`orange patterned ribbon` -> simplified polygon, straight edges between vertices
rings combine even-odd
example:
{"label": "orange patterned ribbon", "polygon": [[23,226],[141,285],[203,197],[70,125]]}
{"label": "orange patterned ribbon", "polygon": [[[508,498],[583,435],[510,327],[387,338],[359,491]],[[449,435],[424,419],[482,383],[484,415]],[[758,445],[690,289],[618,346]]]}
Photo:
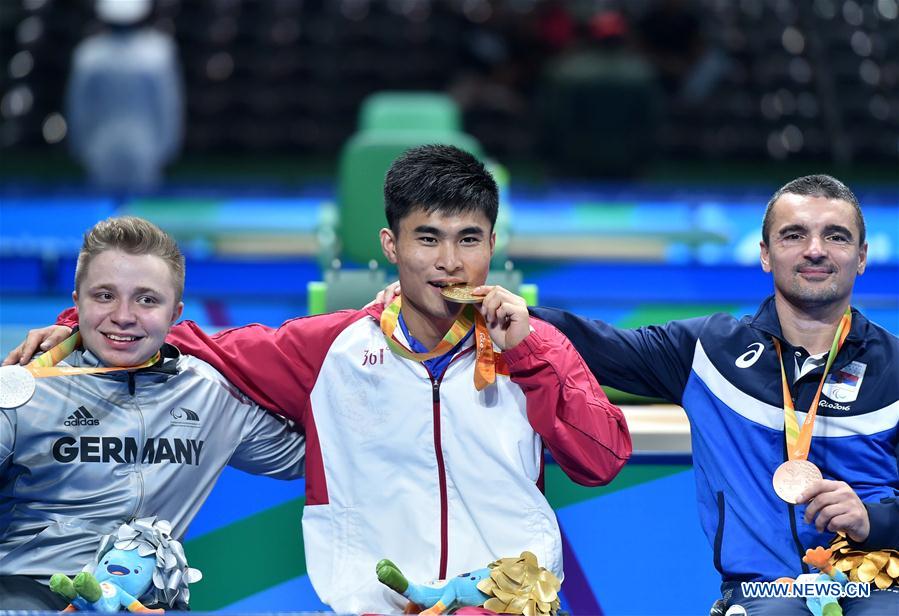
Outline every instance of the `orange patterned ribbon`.
{"label": "orange patterned ribbon", "polygon": [[461,341],[474,325],[476,364],[474,376],[474,384],[477,390],[481,391],[494,382],[496,373],[495,364],[496,359],[491,339],[483,316],[470,304],[462,310],[450,329],[434,349],[426,353],[416,353],[405,348],[396,338],[394,334],[398,324],[402,298],[398,296],[383,311],[380,321],[381,328],[389,348],[396,354],[413,361],[422,362],[445,354],[450,351]]}
{"label": "orange patterned ribbon", "polygon": [[851,312],[848,306],[836,331],[821,380],[811,406],[800,431],[784,367],[780,343],[775,337],[773,341],[780,361],[784,406],[785,432],[787,442],[788,460],[798,459],[803,460],[807,459],[819,401],[825,380],[838,352],[849,333],[851,325]]}
{"label": "orange patterned ribbon", "polygon": [[135,370],[150,366],[157,362],[161,355],[159,351],[147,361],[139,365],[126,367],[70,367],[66,366],[60,367],[56,365],[73,352],[81,342],[81,336],[79,332],[75,332],[60,343],[32,361],[24,367],[36,378],[56,376],[65,376],[85,374],[93,374],[127,370]]}

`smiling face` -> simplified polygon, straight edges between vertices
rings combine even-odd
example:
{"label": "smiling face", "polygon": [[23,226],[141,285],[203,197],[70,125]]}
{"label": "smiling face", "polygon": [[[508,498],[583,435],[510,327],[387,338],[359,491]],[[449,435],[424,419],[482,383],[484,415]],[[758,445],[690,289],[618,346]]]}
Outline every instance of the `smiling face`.
{"label": "smiling face", "polygon": [[385,228],[381,230],[382,249],[389,261],[397,266],[403,297],[402,313],[407,325],[415,336],[427,344],[422,337],[425,331],[440,331],[440,337],[447,330],[461,309],[461,304],[447,301],[440,293],[444,286],[462,283],[476,286],[485,283],[494,248],[495,235],[486,216],[481,211],[463,211],[459,213],[445,214],[439,210],[430,213],[416,207],[400,220],[397,233]]}
{"label": "smiling face", "polygon": [[772,273],[775,286],[775,294],[795,306],[808,308],[837,304],[848,304],[856,276],[863,273],[866,265],[867,244],[860,245],[860,231],[853,206],[845,200],[785,193],[774,203],[768,243],[761,242],[761,261],[764,271]]}
{"label": "smiling face", "polygon": [[124,367],[138,365],[148,360],[159,350],[171,326],[182,315],[183,303],[176,301],[176,291],[171,270],[164,260],[154,255],[133,255],[117,250],[107,250],[95,256],[90,262],[78,289],[72,294],[79,311],[80,330],[84,346],[107,365]]}

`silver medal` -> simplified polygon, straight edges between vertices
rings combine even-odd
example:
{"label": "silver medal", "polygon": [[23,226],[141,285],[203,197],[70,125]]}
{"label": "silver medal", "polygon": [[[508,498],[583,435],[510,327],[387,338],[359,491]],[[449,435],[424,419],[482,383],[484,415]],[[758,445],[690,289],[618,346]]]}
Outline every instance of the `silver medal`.
{"label": "silver medal", "polygon": [[36,385],[35,378],[30,371],[20,365],[0,367],[0,408],[16,408],[28,402],[34,394]]}

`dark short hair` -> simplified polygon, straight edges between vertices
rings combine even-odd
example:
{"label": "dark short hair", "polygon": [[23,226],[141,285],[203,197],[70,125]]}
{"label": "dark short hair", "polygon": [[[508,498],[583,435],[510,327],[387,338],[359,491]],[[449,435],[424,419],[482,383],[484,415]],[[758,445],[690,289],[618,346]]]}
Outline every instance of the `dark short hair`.
{"label": "dark short hair", "polygon": [[859,229],[859,245],[864,245],[866,234],[866,229],[863,215],[857,198],[847,186],[839,180],[831,176],[823,174],[816,174],[797,178],[787,183],[775,192],[767,204],[764,216],[762,230],[762,237],[765,244],[769,243],[770,228],[773,215],[773,205],[783,195],[788,193],[803,196],[823,197],[829,199],[843,200],[851,204],[855,211],[857,225]]}
{"label": "dark short hair", "polygon": [[428,213],[438,212],[451,215],[466,212],[481,212],[488,218],[492,229],[496,221],[499,201],[497,184],[482,162],[469,153],[455,146],[443,145],[425,145],[407,150],[394,161],[387,173],[384,188],[385,212],[388,224],[394,233],[398,233],[400,221],[413,210],[420,209]]}

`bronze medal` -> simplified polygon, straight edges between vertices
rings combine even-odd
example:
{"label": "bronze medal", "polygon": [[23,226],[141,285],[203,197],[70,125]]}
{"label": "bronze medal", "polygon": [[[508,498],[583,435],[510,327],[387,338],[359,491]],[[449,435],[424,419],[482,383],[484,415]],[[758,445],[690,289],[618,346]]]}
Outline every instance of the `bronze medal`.
{"label": "bronze medal", "polygon": [[485,297],[481,295],[473,295],[472,292],[476,287],[469,285],[453,285],[441,289],[441,293],[447,300],[458,303],[468,304],[481,303]]}
{"label": "bronze medal", "polygon": [[36,385],[35,378],[31,372],[22,366],[14,365],[0,367],[0,408],[10,409],[19,407],[27,403],[34,394]]}
{"label": "bronze medal", "polygon": [[806,460],[794,459],[782,463],[775,472],[773,478],[773,485],[775,493],[783,500],[792,504],[797,504],[799,496],[813,483],[823,478],[819,469],[812,463]]}

